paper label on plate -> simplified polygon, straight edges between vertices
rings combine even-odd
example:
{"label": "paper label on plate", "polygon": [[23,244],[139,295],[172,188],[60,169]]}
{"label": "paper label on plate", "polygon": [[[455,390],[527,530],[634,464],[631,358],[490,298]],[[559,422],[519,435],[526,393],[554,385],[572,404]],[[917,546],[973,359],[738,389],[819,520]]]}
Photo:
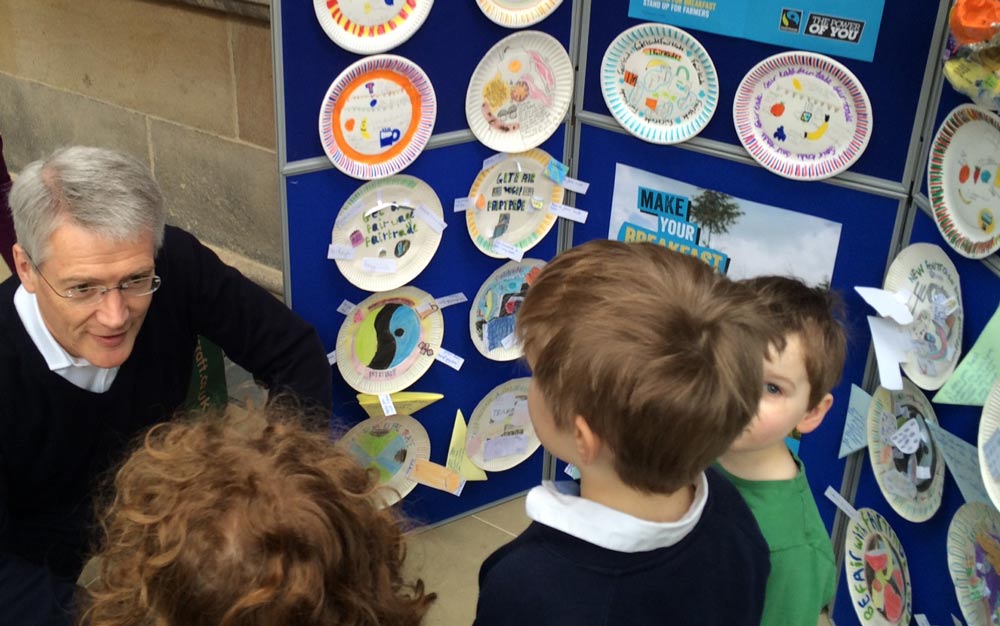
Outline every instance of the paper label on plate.
{"label": "paper label on plate", "polygon": [[350,260],[354,259],[355,251],[352,246],[330,244],[328,248],[327,258],[333,260]]}
{"label": "paper label on plate", "polygon": [[356,307],[356,305],[344,299],[337,309],[337,312],[342,314],[346,316],[350,314]]}
{"label": "paper label on plate", "polygon": [[829,499],[854,522],[860,524],[861,520],[857,510],[838,492],[831,486],[828,486],[825,492],[826,497]]}
{"label": "paper label on plate", "polygon": [[441,297],[436,299],[437,304],[442,309],[452,305],[467,302],[467,298],[463,292],[456,293]]}
{"label": "paper label on plate", "polygon": [[396,260],[391,258],[386,258],[366,257],[362,259],[362,269],[368,271],[379,273],[392,274],[396,272],[398,265]]}
{"label": "paper label on plate", "polygon": [[422,485],[450,493],[456,496],[460,496],[466,483],[466,479],[449,468],[423,459],[417,459],[408,467],[407,477]]}
{"label": "paper label on plate", "polygon": [[518,435],[504,435],[486,440],[483,452],[483,457],[484,461],[488,461],[511,456],[524,454],[528,447],[529,439],[527,435],[522,434]]}
{"label": "paper label on plate", "polygon": [[416,215],[430,227],[435,233],[441,233],[447,227],[447,223],[429,210],[426,206],[419,204],[415,209]]}
{"label": "paper label on plate", "polygon": [[552,202],[549,206],[549,212],[560,217],[562,217],[578,223],[586,223],[588,216],[587,211],[572,207],[563,204]]}
{"label": "paper label on plate", "polygon": [[337,361],[336,349],[333,350],[327,353],[327,358],[330,365],[335,365]]}
{"label": "paper label on plate", "polygon": [[983,449],[984,456],[990,472],[994,479],[1000,480],[1000,429],[996,429],[984,444]]}
{"label": "paper label on plate", "polygon": [[590,183],[567,176],[562,183],[565,190],[585,195],[589,189]]}
{"label": "paper label on plate", "polygon": [[505,160],[509,156],[505,153],[497,153],[483,161],[482,169],[487,169]]}
{"label": "paper label on plate", "polygon": [[390,394],[378,394],[378,399],[382,409],[383,415],[388,416],[396,415],[397,412]]}
{"label": "paper label on plate", "polygon": [[435,300],[421,302],[415,309],[415,310],[421,319],[425,318],[430,314],[440,309],[441,308],[439,302]]}
{"label": "paper label on plate", "polygon": [[442,347],[438,349],[435,355],[435,359],[441,362],[455,370],[459,371],[464,363],[464,358],[458,356]]}
{"label": "paper label on plate", "polygon": [[548,161],[545,168],[545,175],[556,183],[561,185],[565,180],[569,170],[568,166],[553,158]]}
{"label": "paper label on plate", "polygon": [[454,199],[454,212],[463,212],[468,210],[472,208],[472,199],[467,197],[462,197]]}
{"label": "paper label on plate", "polygon": [[929,467],[923,466],[917,466],[915,470],[915,477],[919,480],[926,480],[931,478],[932,474]]}
{"label": "paper label on plate", "polygon": [[524,251],[519,248],[518,247],[504,241],[498,239],[493,241],[492,245],[492,249],[494,252],[503,256],[519,262],[523,259]]}
{"label": "paper label on plate", "polygon": [[921,430],[917,418],[911,418],[901,427],[896,430],[891,436],[891,442],[899,451],[905,454],[913,454],[919,447],[921,439],[920,434]]}

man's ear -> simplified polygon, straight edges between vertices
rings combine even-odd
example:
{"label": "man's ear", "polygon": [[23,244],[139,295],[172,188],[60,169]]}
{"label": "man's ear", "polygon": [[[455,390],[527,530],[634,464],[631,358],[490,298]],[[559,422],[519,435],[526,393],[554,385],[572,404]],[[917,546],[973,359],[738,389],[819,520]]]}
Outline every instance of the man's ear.
{"label": "man's ear", "polygon": [[832,405],[834,400],[832,394],[827,393],[803,418],[796,427],[799,432],[803,434],[809,433],[818,428]]}
{"label": "man's ear", "polygon": [[591,429],[586,419],[582,415],[578,415],[573,418],[574,438],[578,456],[581,461],[586,464],[592,463],[597,457],[603,447],[603,443],[599,436]]}
{"label": "man's ear", "polygon": [[37,280],[30,260],[27,253],[20,244],[15,243],[12,248],[14,260],[15,270],[22,284],[28,292],[35,293],[37,286]]}

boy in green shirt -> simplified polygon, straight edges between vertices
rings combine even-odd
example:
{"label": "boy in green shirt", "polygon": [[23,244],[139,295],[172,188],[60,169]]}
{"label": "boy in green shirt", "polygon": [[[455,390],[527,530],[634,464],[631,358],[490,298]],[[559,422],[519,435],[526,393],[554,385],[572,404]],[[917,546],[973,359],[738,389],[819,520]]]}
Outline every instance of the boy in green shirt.
{"label": "boy in green shirt", "polygon": [[816,626],[822,608],[833,598],[835,580],[835,568],[831,542],[810,491],[802,462],[786,447],[785,438],[794,430],[804,434],[817,429],[834,401],[830,391],[839,381],[845,358],[846,337],[835,313],[841,306],[835,294],[825,289],[811,288],[794,278],[770,276],[743,281],[760,297],[767,310],[786,331],[784,349],[772,349],[764,365],[764,387],[757,415],[748,427],[719,460],[720,467],[743,496],[755,516],[770,549],[771,565],[761,626]]}

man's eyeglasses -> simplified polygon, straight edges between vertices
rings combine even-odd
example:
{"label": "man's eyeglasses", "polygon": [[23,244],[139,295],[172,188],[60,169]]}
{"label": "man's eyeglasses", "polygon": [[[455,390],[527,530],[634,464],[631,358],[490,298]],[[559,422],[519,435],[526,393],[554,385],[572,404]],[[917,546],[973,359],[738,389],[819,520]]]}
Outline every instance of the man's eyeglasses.
{"label": "man's eyeglasses", "polygon": [[122,281],[115,287],[108,287],[101,285],[93,285],[83,284],[60,290],[55,288],[41,272],[35,262],[30,261],[36,272],[55,294],[77,305],[95,305],[100,303],[108,292],[118,290],[125,298],[137,298],[150,295],[160,287],[161,283],[160,277],[153,275],[140,276],[127,279]]}

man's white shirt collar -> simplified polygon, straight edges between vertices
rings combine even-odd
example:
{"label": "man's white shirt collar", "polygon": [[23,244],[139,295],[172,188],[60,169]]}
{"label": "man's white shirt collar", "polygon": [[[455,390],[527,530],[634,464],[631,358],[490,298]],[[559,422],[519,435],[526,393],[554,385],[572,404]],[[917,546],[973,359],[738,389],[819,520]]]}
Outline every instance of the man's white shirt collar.
{"label": "man's white shirt collar", "polygon": [[559,486],[568,485],[576,487],[574,483],[555,483],[548,481],[530,491],[526,500],[526,511],[529,518],[542,524],[606,549],[628,553],[642,552],[671,546],[679,542],[694,529],[701,517],[708,495],[708,483],[703,471],[695,481],[695,492],[691,508],[676,522],[654,522],[641,519],[584,498],[560,490]]}
{"label": "man's white shirt collar", "polygon": [[85,359],[73,357],[54,338],[42,318],[35,294],[28,292],[22,284],[16,291],[14,297],[15,308],[29,336],[45,360],[50,370],[67,380],[76,386],[97,393],[104,393],[111,387],[119,368],[102,368],[94,365]]}

